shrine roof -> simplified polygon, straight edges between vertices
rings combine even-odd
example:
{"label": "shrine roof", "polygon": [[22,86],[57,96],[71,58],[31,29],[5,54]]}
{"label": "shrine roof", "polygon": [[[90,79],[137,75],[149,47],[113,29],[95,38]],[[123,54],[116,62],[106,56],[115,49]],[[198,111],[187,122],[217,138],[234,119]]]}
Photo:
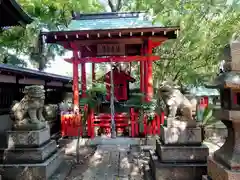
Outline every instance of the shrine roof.
{"label": "shrine roof", "polygon": [[98,30],[111,29],[118,29],[135,28],[164,27],[163,24],[159,23],[159,22],[154,24],[151,22],[153,22],[151,18],[145,13],[137,12],[133,12],[131,13],[111,13],[91,14],[78,14],[74,15],[73,19],[67,28],[63,29],[66,30],[93,30],[100,29]]}
{"label": "shrine roof", "polygon": [[21,25],[25,25],[30,23],[33,21],[30,16],[27,15],[20,6],[15,0],[0,0],[0,27],[5,27]]}
{"label": "shrine roof", "polygon": [[87,14],[80,14],[74,13],[71,21],[68,26],[59,26],[57,30],[50,31],[41,33],[46,37],[46,43],[54,43],[66,40],[87,40],[94,39],[92,40],[101,39],[112,37],[117,37],[119,38],[123,36],[125,37],[134,36],[145,36],[165,37],[168,39],[173,39],[177,38],[177,33],[176,33],[179,29],[179,27],[175,27],[165,26],[161,23],[157,22],[153,23],[153,19],[145,13],[139,12],[113,12],[109,13]]}
{"label": "shrine roof", "polygon": [[65,76],[49,73],[36,70],[34,70],[27,68],[19,67],[7,64],[0,64],[0,69],[1,73],[5,72],[9,73],[18,74],[25,76],[32,77],[38,77],[43,79],[54,80],[60,81],[65,83],[69,83],[72,79],[71,77]]}

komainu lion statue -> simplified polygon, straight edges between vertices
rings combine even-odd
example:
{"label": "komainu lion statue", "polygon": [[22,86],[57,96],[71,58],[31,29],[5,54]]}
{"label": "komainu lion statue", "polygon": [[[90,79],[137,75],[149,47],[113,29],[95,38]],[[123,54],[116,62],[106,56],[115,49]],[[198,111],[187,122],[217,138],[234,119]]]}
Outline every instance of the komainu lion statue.
{"label": "komainu lion statue", "polygon": [[[196,103],[192,103],[189,99],[184,96],[178,88],[180,88],[170,82],[166,82],[168,81],[161,83],[159,90],[158,91],[158,97],[162,99],[167,107],[168,117],[169,121],[171,119],[176,120],[187,121],[189,126],[195,126],[196,124],[196,122],[193,117],[193,111],[196,105]],[[179,111],[180,117],[177,117],[177,114]]]}
{"label": "komainu lion statue", "polygon": [[46,123],[42,113],[43,113],[44,102],[45,98],[45,91],[43,86],[35,85],[31,85],[33,86],[26,86],[24,90],[24,94],[25,94],[23,98],[20,102],[16,101],[14,101],[11,109],[10,116],[13,121],[13,128],[16,130],[38,130],[43,128],[46,127]]}

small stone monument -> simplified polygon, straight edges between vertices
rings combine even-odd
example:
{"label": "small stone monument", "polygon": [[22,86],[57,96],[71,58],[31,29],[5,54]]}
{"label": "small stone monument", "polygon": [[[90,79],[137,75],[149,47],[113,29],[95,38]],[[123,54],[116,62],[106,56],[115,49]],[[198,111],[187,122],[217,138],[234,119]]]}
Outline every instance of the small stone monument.
{"label": "small stone monument", "polygon": [[[149,164],[152,176],[154,180],[201,180],[202,176],[207,172],[207,168],[206,164],[208,155],[209,153],[208,148],[204,145],[202,145],[202,135],[201,128],[196,126],[196,122],[192,116],[192,109],[191,104],[187,98],[178,90],[170,87],[168,91],[167,88],[163,88],[165,91],[160,92],[163,99],[168,107],[168,111],[167,126],[161,126],[161,131],[160,138],[156,140],[156,151],[150,151],[150,160]],[[179,118],[177,115],[177,111],[181,112]]]}
{"label": "small stone monument", "polygon": [[12,107],[11,113],[11,117],[13,121],[13,130],[8,132],[8,148],[3,150],[2,164],[0,166],[3,170],[2,176],[7,179],[14,180],[46,180],[50,178],[60,165],[63,161],[63,152],[57,149],[57,145],[55,141],[50,139],[50,135],[49,128],[46,124],[45,120],[42,114],[44,103],[45,95],[43,86],[27,86],[24,90],[25,95],[20,102],[15,102]]}
{"label": "small stone monument", "polygon": [[224,73],[217,77],[210,87],[218,87],[220,90],[221,108],[214,111],[214,114],[216,118],[221,120],[226,126],[228,130],[228,135],[224,144],[221,148],[214,153],[213,157],[208,157],[208,176],[204,176],[203,179],[220,180],[240,180],[240,66],[239,62],[240,58],[240,41],[236,41],[231,44],[231,59],[227,61],[227,68]]}

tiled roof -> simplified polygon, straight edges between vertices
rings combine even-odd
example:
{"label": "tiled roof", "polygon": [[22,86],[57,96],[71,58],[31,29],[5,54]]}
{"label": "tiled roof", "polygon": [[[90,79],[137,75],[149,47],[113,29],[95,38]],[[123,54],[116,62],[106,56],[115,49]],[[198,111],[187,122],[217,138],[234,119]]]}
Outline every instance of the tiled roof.
{"label": "tiled roof", "polygon": [[219,94],[218,90],[216,89],[207,88],[200,86],[198,87],[194,87],[190,89],[190,93],[197,96],[218,96]]}
{"label": "tiled roof", "polygon": [[27,13],[23,11],[23,10],[20,6],[16,1],[17,0],[0,0],[0,27],[14,26],[21,25],[25,25],[31,23],[33,20]]}
{"label": "tiled roof", "polygon": [[65,82],[68,82],[72,80],[72,78],[70,77],[60,75],[49,73],[44,72],[36,70],[34,70],[26,68],[19,67],[11,65],[5,64],[0,64],[0,70],[3,71],[11,72],[19,74],[22,74],[30,76],[37,76],[41,78],[57,80]]}
{"label": "tiled roof", "polygon": [[144,13],[141,13],[137,12],[135,13],[111,13],[91,14],[83,14],[75,15],[67,28],[60,28],[61,30],[66,31],[88,30],[98,30],[115,29],[119,29],[138,28],[144,28],[161,27],[165,27],[160,23],[153,24],[152,22],[153,22],[151,18]]}

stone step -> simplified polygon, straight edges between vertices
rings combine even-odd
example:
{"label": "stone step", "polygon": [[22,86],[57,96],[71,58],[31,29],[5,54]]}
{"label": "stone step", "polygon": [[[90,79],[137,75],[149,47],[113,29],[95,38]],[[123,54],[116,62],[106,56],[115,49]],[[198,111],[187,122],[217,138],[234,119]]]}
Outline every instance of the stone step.
{"label": "stone step", "polygon": [[54,153],[57,151],[57,146],[56,141],[53,140],[45,144],[41,147],[37,148],[22,148],[6,149],[2,151],[4,152],[3,154],[4,156],[3,163],[17,163],[22,164],[27,163],[31,164],[32,163],[39,163],[43,162],[48,158]]}
{"label": "stone step", "polygon": [[65,180],[67,176],[70,172],[74,163],[73,161],[66,161],[66,160],[62,162],[59,167],[49,179],[50,180]]}
{"label": "stone step", "polygon": [[205,163],[207,162],[207,158],[209,154],[209,150],[207,146],[206,145],[196,146],[167,146],[160,144],[162,143],[157,142],[156,149],[156,153],[158,156],[160,161],[164,163],[165,162],[172,163],[183,162],[188,163],[186,162]]}
{"label": "stone step", "polygon": [[50,178],[60,165],[63,162],[64,152],[63,150],[59,150],[44,162],[43,163],[29,164],[0,164],[0,168],[2,168],[4,169],[3,174],[3,178],[5,178],[9,180],[47,180]]}
{"label": "stone step", "polygon": [[[79,142],[79,146],[88,146],[105,145],[140,145],[141,141],[141,139],[139,138],[120,137],[115,138],[103,137],[96,137],[92,139],[88,138],[80,138]],[[60,146],[64,146],[66,144],[76,144],[77,142],[77,138],[72,138],[74,139],[63,139],[59,140],[59,142]]]}
{"label": "stone step", "polygon": [[160,162],[158,158],[154,152],[153,151],[149,151],[150,155],[150,160],[149,164],[151,169],[153,179],[156,180],[170,180],[168,179],[175,180],[202,180],[202,175],[208,174],[207,173],[207,164],[197,163],[164,163]]}

